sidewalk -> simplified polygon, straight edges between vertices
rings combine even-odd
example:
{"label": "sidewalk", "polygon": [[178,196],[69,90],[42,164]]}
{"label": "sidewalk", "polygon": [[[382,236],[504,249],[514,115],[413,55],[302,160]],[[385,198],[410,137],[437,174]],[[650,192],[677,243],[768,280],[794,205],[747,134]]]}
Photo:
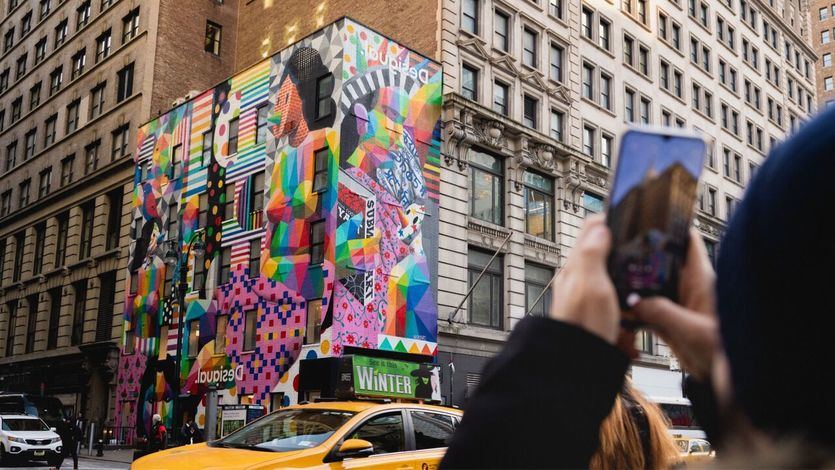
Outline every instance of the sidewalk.
{"label": "sidewalk", "polygon": [[97,457],[94,449],[91,456],[87,454],[87,449],[82,449],[78,456],[87,459],[92,459],[106,461],[110,461],[126,463],[131,463],[133,460],[134,449],[123,449],[103,450],[103,457]]}

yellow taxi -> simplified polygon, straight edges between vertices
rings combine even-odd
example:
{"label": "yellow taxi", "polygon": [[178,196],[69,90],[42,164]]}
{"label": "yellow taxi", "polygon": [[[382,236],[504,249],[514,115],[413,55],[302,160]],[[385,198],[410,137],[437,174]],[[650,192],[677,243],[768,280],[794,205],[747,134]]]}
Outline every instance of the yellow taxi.
{"label": "yellow taxi", "polygon": [[342,401],[338,402],[321,402],[287,407],[263,417],[217,441],[169,449],[140,458],[131,465],[133,470],[170,469],[260,469],[293,468],[347,469],[373,469],[424,470],[437,468],[446,449],[448,441],[461,419],[462,412],[456,409],[429,405],[406,403],[378,403],[367,401]]}

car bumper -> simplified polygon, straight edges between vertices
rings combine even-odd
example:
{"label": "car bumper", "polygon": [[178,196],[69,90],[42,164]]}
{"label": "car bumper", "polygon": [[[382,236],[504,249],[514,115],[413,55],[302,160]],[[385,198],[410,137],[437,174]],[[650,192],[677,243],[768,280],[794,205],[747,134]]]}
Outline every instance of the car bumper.
{"label": "car bumper", "polygon": [[30,460],[50,460],[58,458],[62,455],[62,449],[60,445],[50,446],[31,446],[29,445],[13,443],[7,450],[7,454],[16,458],[20,458]]}

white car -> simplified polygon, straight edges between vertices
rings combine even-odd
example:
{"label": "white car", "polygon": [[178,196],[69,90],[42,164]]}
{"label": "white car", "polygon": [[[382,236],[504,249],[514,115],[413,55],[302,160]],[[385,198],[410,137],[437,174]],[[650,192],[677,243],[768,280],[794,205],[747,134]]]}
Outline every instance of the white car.
{"label": "white car", "polygon": [[57,461],[60,457],[62,452],[62,442],[60,437],[53,428],[48,427],[40,418],[21,414],[1,414],[0,419],[0,466],[4,465],[9,459],[32,460],[46,461],[50,463]]}

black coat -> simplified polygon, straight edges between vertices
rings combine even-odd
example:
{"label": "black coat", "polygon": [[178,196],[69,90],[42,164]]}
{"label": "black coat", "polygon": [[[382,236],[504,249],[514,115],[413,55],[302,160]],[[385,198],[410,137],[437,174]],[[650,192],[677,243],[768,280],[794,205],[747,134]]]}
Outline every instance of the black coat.
{"label": "black coat", "polygon": [[480,384],[465,410],[464,417],[442,462],[443,468],[587,467],[598,445],[600,424],[608,415],[622,386],[629,359],[623,352],[600,338],[575,326],[545,318],[529,317],[520,322],[511,335],[503,351],[486,366]]}

